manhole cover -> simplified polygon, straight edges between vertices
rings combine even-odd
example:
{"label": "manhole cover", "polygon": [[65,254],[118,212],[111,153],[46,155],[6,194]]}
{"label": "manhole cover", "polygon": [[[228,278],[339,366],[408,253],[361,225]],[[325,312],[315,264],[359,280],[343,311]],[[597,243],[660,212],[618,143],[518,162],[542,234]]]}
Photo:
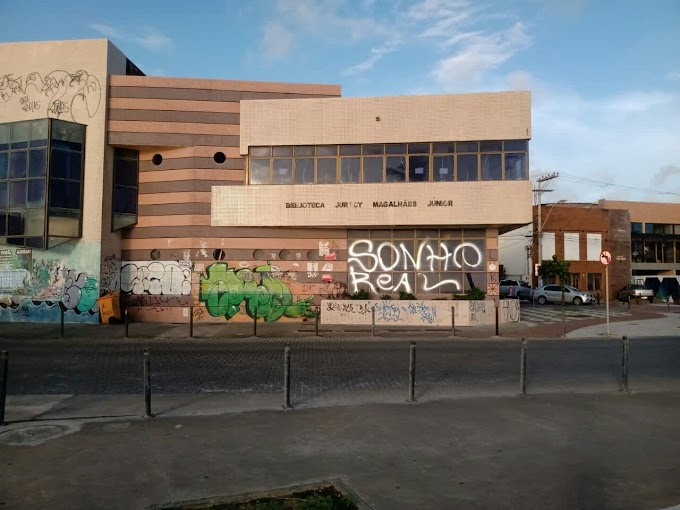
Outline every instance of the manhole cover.
{"label": "manhole cover", "polygon": [[61,424],[41,424],[39,425],[32,425],[11,429],[0,433],[0,442],[9,446],[34,446],[55,438],[68,434],[76,432],[80,429],[80,426]]}

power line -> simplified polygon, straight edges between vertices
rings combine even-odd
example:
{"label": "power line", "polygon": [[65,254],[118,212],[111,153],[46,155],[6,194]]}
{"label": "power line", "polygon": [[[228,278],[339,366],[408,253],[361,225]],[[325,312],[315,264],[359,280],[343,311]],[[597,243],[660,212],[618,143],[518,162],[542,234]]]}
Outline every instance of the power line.
{"label": "power line", "polygon": [[628,190],[639,191],[664,195],[676,195],[680,196],[680,193],[675,192],[663,191],[647,188],[639,188],[639,187],[616,184],[609,182],[592,179],[587,178],[562,172],[559,175],[567,180],[575,182],[583,182],[597,185],[601,187],[615,187]]}

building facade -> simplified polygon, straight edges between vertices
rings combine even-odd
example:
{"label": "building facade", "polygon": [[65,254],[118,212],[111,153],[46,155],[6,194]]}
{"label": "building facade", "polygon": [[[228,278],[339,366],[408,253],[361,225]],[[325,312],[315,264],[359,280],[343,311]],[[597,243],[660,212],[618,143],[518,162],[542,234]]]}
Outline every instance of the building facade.
{"label": "building facade", "polygon": [[0,181],[0,209],[5,211],[5,235],[0,234],[2,261],[0,268],[0,320],[58,321],[62,309],[69,321],[98,321],[97,297],[117,292],[124,294],[132,320],[187,322],[191,312],[197,321],[282,320],[311,316],[320,300],[365,290],[375,297],[405,293],[424,298],[444,297],[478,287],[491,296],[498,296],[498,234],[531,220],[528,142],[531,136],[529,92],[361,98],[340,98],[340,86],[146,77],[107,40],[0,44],[0,59],[6,67],[0,83],[0,172],[5,154],[7,179]]}

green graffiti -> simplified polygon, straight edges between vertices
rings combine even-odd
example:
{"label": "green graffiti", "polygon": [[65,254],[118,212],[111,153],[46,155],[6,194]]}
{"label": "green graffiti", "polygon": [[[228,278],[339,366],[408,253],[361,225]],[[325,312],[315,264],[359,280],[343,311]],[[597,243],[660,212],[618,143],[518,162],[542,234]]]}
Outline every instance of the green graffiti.
{"label": "green graffiti", "polygon": [[85,284],[81,289],[80,300],[76,308],[79,312],[86,312],[93,308],[99,295],[97,280],[91,276],[87,276]]}
{"label": "green graffiti", "polygon": [[229,320],[241,310],[241,304],[245,302],[245,312],[251,317],[262,317],[266,322],[276,321],[283,316],[292,318],[307,317],[315,317],[315,312],[311,307],[313,296],[293,302],[293,295],[289,287],[272,273],[271,265],[256,266],[253,270],[247,268],[237,269],[229,268],[227,263],[219,262],[208,266],[205,273],[201,275],[200,280],[199,300],[204,303],[209,314],[216,317],[224,317]]}

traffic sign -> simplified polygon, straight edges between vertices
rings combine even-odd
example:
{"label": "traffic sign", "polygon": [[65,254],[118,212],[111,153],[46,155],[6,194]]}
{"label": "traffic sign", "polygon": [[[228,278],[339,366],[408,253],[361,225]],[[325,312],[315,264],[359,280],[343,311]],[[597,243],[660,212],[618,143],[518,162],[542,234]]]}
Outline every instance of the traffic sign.
{"label": "traffic sign", "polygon": [[612,257],[610,252],[605,250],[601,252],[600,257],[600,261],[603,265],[607,266],[611,263]]}

